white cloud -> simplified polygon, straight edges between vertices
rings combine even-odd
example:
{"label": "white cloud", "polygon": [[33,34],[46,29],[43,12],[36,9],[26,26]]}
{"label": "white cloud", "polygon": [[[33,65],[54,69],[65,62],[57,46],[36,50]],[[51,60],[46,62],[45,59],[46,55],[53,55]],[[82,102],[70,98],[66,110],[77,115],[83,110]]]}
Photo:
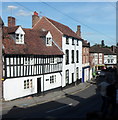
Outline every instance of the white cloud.
{"label": "white cloud", "polygon": [[9,6],[8,5],[8,9],[15,9],[19,7],[15,6],[11,6],[13,5]]}
{"label": "white cloud", "polygon": [[30,12],[27,12],[23,10],[19,10],[17,14],[17,16],[30,16],[34,13]]}

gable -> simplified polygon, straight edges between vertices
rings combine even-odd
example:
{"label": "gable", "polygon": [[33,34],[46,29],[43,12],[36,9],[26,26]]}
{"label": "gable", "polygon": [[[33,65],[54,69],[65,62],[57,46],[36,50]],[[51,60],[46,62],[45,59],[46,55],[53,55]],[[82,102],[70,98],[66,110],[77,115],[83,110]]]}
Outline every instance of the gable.
{"label": "gable", "polygon": [[32,29],[35,30],[40,30],[45,29],[46,31],[50,31],[52,35],[54,41],[61,49],[62,47],[62,38],[63,34],[53,25],[50,23],[52,22],[50,22],[44,17],[42,17],[38,22]]}
{"label": "gable", "polygon": [[21,27],[20,25],[17,30],[14,32],[17,34],[23,34],[24,36],[25,33]]}
{"label": "gable", "polygon": [[82,39],[78,36],[77,35],[72,29],[65,25],[55,21],[48,18],[45,18],[52,23],[58,30],[62,32],[62,34],[67,36],[72,37],[79,39]]}

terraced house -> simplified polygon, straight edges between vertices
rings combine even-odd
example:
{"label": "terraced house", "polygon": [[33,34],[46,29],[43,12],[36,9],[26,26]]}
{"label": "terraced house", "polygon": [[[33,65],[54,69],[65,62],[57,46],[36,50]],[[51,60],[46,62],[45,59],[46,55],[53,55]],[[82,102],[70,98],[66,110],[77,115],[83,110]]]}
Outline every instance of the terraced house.
{"label": "terraced house", "polygon": [[51,33],[54,39],[55,43],[58,47],[59,49],[63,51],[64,54],[63,59],[62,76],[62,87],[64,87],[68,85],[73,84],[80,83],[82,78],[82,41],[81,37],[77,36],[78,35],[74,32],[67,26],[53,20],[46,17],[38,18],[40,17],[36,14],[34,14],[33,17],[32,29],[35,30],[41,30],[45,31],[49,30]]}
{"label": "terraced house", "polygon": [[38,13],[34,11],[34,15],[32,17],[32,29],[22,28],[22,26],[16,26],[16,21],[14,17],[8,17],[8,26],[4,26],[3,31],[4,32],[3,37],[3,79],[4,77],[3,86],[3,98],[6,100],[10,100],[30,95],[43,93],[44,92],[58,88],[62,88],[72,84],[76,84],[81,82],[82,76],[82,42],[81,38],[77,36],[75,32],[72,31],[69,27],[50,19],[46,17],[39,18]]}
{"label": "terraced house", "polygon": [[92,57],[93,55],[93,59],[90,60],[92,61],[90,61],[93,68],[93,73],[95,71],[99,71],[106,68],[110,67],[114,68],[112,67],[116,67],[117,63],[117,57],[116,53],[111,50],[111,49],[107,47],[103,47],[100,45],[93,45],[92,47],[91,45],[90,52],[90,56]]}
{"label": "terraced house", "polygon": [[4,36],[3,43],[4,47],[3,51],[4,56],[3,61],[4,66],[3,67],[4,71],[3,78],[4,76],[3,89],[3,96],[5,100],[10,100],[29,95],[34,94],[38,94],[45,91],[60,87],[62,86],[62,61],[63,53],[57,46],[53,40],[52,33],[51,35],[50,31],[45,31],[29,29],[22,28],[21,26],[15,26],[15,18],[11,17],[8,17],[8,27],[4,27]]}

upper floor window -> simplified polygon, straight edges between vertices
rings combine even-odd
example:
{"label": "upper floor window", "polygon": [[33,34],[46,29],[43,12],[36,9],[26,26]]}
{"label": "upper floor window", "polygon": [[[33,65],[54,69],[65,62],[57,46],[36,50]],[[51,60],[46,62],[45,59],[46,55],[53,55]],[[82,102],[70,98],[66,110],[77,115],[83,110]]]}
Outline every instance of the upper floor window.
{"label": "upper floor window", "polygon": [[76,54],[76,61],[78,64],[79,60],[79,51],[77,49]]}
{"label": "upper floor window", "polygon": [[49,30],[46,36],[46,46],[52,46],[52,35],[50,31]]}
{"label": "upper floor window", "polygon": [[66,65],[69,64],[69,50],[66,50],[65,53],[65,60],[66,58],[65,62],[66,60]]}
{"label": "upper floor window", "polygon": [[114,59],[111,59],[111,63],[115,62],[114,61]]}
{"label": "upper floor window", "polygon": [[108,63],[110,63],[110,59],[108,59]]}
{"label": "upper floor window", "polygon": [[24,44],[24,39],[25,33],[21,27],[20,25],[19,27],[15,32],[15,40],[16,44]]}
{"label": "upper floor window", "polygon": [[72,38],[72,45],[74,45],[74,38]]}
{"label": "upper floor window", "polygon": [[17,44],[24,44],[24,35],[22,34],[17,34],[19,33],[15,34],[16,45]]}
{"label": "upper floor window", "polygon": [[77,46],[79,46],[79,40],[77,40]]}
{"label": "upper floor window", "polygon": [[69,44],[69,37],[66,37],[66,44]]}
{"label": "upper floor window", "polygon": [[48,46],[52,46],[52,38],[51,37],[47,37],[46,40],[46,45]]}
{"label": "upper floor window", "polygon": [[74,50],[72,50],[72,63],[74,63]]}
{"label": "upper floor window", "polygon": [[50,64],[57,64],[57,58],[56,57],[52,57],[51,59],[50,57]]}

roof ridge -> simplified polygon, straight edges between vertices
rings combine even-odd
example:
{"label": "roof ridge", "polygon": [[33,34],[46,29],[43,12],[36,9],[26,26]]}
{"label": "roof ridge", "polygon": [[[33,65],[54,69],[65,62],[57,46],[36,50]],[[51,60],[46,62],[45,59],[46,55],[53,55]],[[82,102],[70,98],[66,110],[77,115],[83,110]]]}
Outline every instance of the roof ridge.
{"label": "roof ridge", "polygon": [[48,20],[50,19],[46,17],[43,17],[50,22],[62,35],[64,33],[60,30],[50,21],[52,19]]}
{"label": "roof ridge", "polygon": [[55,22],[64,26],[70,28],[68,26],[56,21],[51,19],[47,17],[46,16],[47,19]]}

